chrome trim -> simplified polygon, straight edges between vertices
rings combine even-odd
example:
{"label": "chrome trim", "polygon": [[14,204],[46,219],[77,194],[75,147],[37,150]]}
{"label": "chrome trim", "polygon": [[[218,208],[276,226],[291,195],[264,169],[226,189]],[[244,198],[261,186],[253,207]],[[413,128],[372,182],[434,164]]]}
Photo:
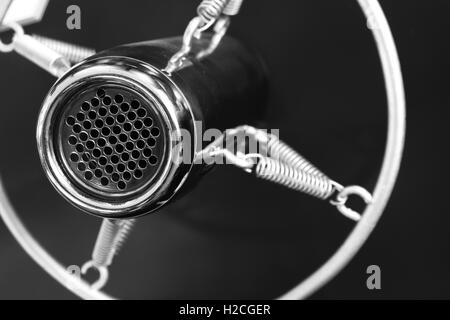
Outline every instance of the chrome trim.
{"label": "chrome trim", "polygon": [[[79,208],[94,215],[111,218],[126,218],[139,216],[150,212],[160,207],[170,200],[187,178],[193,165],[182,164],[182,147],[173,148],[180,137],[182,128],[188,130],[194,138],[194,149],[197,142],[194,121],[194,115],[187,100],[178,86],[165,74],[151,65],[138,60],[126,57],[111,56],[90,59],[77,65],[68,72],[53,86],[45,99],[38,119],[37,130],[37,145],[43,168],[52,184],[62,196]],[[87,82],[109,81],[133,88],[150,100],[156,105],[161,118],[166,125],[165,132],[167,144],[164,163],[157,179],[151,184],[145,187],[140,194],[130,199],[122,201],[115,200],[111,201],[99,200],[83,190],[70,180],[59,164],[53,142],[56,126],[55,121],[63,107],[60,102]]]}

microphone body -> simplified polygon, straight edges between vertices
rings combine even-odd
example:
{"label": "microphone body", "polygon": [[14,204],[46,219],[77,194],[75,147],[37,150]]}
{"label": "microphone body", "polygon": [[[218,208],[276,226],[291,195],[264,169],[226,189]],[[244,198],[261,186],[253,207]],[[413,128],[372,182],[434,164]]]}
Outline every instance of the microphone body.
{"label": "microphone body", "polygon": [[195,153],[211,142],[202,140],[203,132],[208,129],[217,129],[221,131],[243,124],[252,124],[262,119],[267,91],[267,80],[265,68],[259,57],[232,38],[225,37],[219,47],[210,55],[197,61],[195,54],[207,44],[207,40],[195,40],[192,54],[181,69],[169,75],[163,71],[168,61],[179,49],[183,38],[172,38],[124,45],[101,52],[76,65],[60,78],[52,88],[44,101],[38,121],[37,132],[38,149],[43,167],[52,184],[66,199],[79,208],[94,215],[110,218],[132,218],[152,212],[168,202],[176,194],[190,189],[203,174],[203,165],[193,163]]}

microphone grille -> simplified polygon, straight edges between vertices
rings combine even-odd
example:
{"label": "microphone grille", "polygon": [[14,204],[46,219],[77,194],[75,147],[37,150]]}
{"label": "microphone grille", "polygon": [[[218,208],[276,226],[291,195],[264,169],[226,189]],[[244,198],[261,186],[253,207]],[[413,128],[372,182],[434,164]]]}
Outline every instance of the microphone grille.
{"label": "microphone grille", "polygon": [[72,96],[60,119],[57,145],[60,149],[60,156],[67,170],[76,181],[88,189],[99,192],[116,193],[129,193],[138,190],[151,182],[156,175],[161,164],[165,149],[165,142],[164,127],[151,101],[147,99],[131,88],[114,84],[100,87],[96,86],[85,89]]}

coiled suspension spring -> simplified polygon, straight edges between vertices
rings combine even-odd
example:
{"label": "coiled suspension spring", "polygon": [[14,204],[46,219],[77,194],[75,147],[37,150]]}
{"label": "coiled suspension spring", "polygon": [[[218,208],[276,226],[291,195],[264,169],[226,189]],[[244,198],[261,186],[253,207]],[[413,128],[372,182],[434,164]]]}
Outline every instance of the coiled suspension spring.
{"label": "coiled suspension spring", "polygon": [[289,146],[275,137],[270,137],[267,144],[268,156],[286,164],[290,167],[294,169],[302,171],[307,174],[320,177],[326,178],[325,174],[324,174],[310,162]]}
{"label": "coiled suspension spring", "polygon": [[77,63],[81,61],[94,54],[95,54],[95,50],[87,48],[57,40],[42,36],[34,34],[33,33],[32,37],[49,48],[60,54],[65,57],[72,63]]}
{"label": "coiled suspension spring", "polygon": [[[261,155],[256,156],[257,162],[254,168],[254,172],[257,177],[283,185],[287,187],[316,197],[322,199],[327,199],[334,193],[337,184],[329,178],[315,166],[296,151],[273,135],[266,134],[265,147],[267,151],[267,156]],[[258,130],[258,134],[261,135],[262,131]]]}
{"label": "coiled suspension spring", "polygon": [[203,0],[197,8],[197,12],[198,16],[202,19],[205,25],[210,25],[219,18],[222,14],[226,15],[231,16],[238,14],[242,5],[243,0]]}
{"label": "coiled suspension spring", "polygon": [[102,224],[92,255],[92,260],[94,265],[99,267],[104,266],[108,266],[111,264],[114,257],[119,251],[131,231],[134,224],[135,220],[114,220],[104,219]]}
{"label": "coiled suspension spring", "polygon": [[[292,189],[314,196],[321,199],[328,199],[335,191],[333,183],[324,175],[319,172],[320,175],[316,175],[302,170],[297,169],[287,164],[271,158],[265,157],[260,157],[254,169],[255,175],[260,178],[280,184]],[[303,161],[302,163],[306,166],[309,162]],[[310,168],[312,165],[308,165]]]}
{"label": "coiled suspension spring", "polygon": [[[310,162],[285,143],[280,141],[278,137],[265,131],[245,125],[233,129],[229,129],[206,148],[198,154],[199,158],[206,160],[210,163],[217,156],[226,157],[227,163],[235,165],[259,178],[280,184],[284,186],[324,200],[328,199],[343,215],[355,221],[360,219],[360,214],[347,207],[346,203],[349,195],[358,195],[369,205],[372,201],[372,195],[362,187],[356,186],[345,187],[334,181],[328,177]],[[247,153],[252,150],[259,150],[259,153]],[[250,141],[255,142],[259,145],[249,145]],[[230,150],[228,146],[234,146],[236,150]],[[231,141],[241,141],[236,144]],[[241,138],[236,140],[237,136]]]}
{"label": "coiled suspension spring", "polygon": [[109,276],[108,268],[111,264],[114,257],[119,251],[126,240],[135,222],[133,219],[127,220],[116,220],[104,219],[101,226],[95,245],[92,255],[92,259],[84,264],[81,270],[82,274],[86,274],[90,268],[98,270],[100,278],[90,286],[94,289],[99,290],[107,283]]}
{"label": "coiled suspension spring", "polygon": [[203,0],[200,4],[197,9],[197,13],[198,15],[203,21],[207,25],[216,20],[222,13],[224,9],[227,4],[228,0]]}

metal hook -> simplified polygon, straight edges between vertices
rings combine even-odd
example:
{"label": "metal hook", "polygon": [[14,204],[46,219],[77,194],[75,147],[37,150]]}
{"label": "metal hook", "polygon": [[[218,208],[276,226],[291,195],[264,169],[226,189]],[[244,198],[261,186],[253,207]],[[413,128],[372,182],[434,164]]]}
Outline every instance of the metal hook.
{"label": "metal hook", "polygon": [[230,20],[229,17],[221,17],[216,23],[214,29],[214,34],[211,39],[208,47],[197,54],[196,58],[199,60],[213,53],[215,50],[219,45],[222,39],[225,35],[228,29],[230,24]]}
{"label": "metal hook", "polygon": [[361,217],[361,214],[347,207],[346,203],[350,195],[357,195],[362,198],[367,205],[373,203],[373,198],[371,194],[365,189],[359,186],[347,186],[349,187],[342,188],[339,192],[337,196],[335,201],[331,200],[330,203],[333,205],[335,205],[339,212],[340,212],[345,216],[355,221],[359,221]]}
{"label": "metal hook", "polygon": [[98,271],[99,275],[99,276],[98,280],[91,284],[91,288],[95,290],[99,290],[103,288],[106,284],[108,280],[109,276],[109,272],[106,266],[100,266],[96,265],[92,260],[87,262],[82,266],[81,272],[84,276],[90,269],[94,269]]}
{"label": "metal hook", "polygon": [[183,36],[183,41],[182,48],[175,54],[171,57],[167,65],[164,70],[166,73],[170,74],[176,70],[180,69],[183,65],[184,61],[191,50],[192,42],[203,22],[199,17],[194,17],[190,22],[187,27]]}
{"label": "metal hook", "polygon": [[218,155],[222,155],[226,158],[227,162],[240,168],[247,171],[251,169],[254,165],[253,161],[249,161],[245,156],[243,157],[239,155],[233,153],[227,149],[215,149],[210,151],[209,150],[208,156],[213,157]]}
{"label": "metal hook", "polygon": [[[5,24],[5,26],[10,28],[15,32],[14,36],[20,35],[24,35],[24,31],[22,27],[22,26],[17,23],[13,22]],[[4,53],[8,52],[12,52],[15,48],[14,41],[13,39],[9,44],[5,44],[4,42],[0,40],[0,52],[4,52]]]}

